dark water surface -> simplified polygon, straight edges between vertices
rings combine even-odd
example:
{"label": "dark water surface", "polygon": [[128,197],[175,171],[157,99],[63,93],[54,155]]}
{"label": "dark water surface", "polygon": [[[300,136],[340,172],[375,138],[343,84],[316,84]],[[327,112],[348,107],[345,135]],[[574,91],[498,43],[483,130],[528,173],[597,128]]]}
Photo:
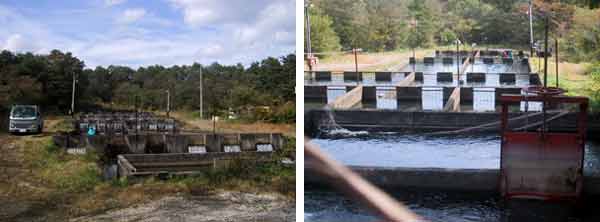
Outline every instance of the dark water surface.
{"label": "dark water surface", "polygon": [[[395,133],[365,133],[355,132],[354,135],[343,135],[332,138],[318,138],[311,140],[316,144],[320,145],[321,149],[346,165],[365,166],[398,167],[449,168],[460,169],[499,169],[500,161],[500,136],[493,134],[483,134],[440,136],[426,136],[415,134],[410,135]],[[584,167],[584,171],[588,173],[600,172],[600,142],[587,141],[586,145]]]}
{"label": "dark water surface", "polygon": [[[414,212],[429,221],[436,222],[532,222],[542,221],[559,222],[585,222],[600,221],[600,215],[592,203],[587,204],[587,208],[570,204],[541,202],[532,200],[504,201],[492,194],[466,193],[456,193],[428,191],[404,190],[388,192],[397,199],[401,201]],[[355,222],[381,221],[382,220],[354,200],[333,191],[309,191],[304,193],[304,221],[309,222],[328,222],[332,221]]]}
{"label": "dark water surface", "polygon": [[[334,158],[347,165],[397,167],[434,167],[472,169],[484,168],[491,169],[499,169],[500,151],[500,137],[496,135],[445,136],[439,137],[390,133],[367,133],[356,132],[332,138],[318,138],[312,140]],[[599,206],[597,201],[585,204],[586,208],[569,204],[551,203],[536,201],[518,201],[504,202],[496,194],[490,193],[486,194],[416,190],[388,190],[389,194],[404,202],[411,210],[431,221],[447,222],[500,221],[512,222],[523,221],[571,221],[575,222],[600,221],[600,212],[593,210],[593,206]],[[376,221],[380,220],[364,207],[348,197],[332,191],[314,189],[305,191],[305,221],[310,222],[339,221]],[[588,141],[586,145],[584,174],[600,173],[600,143]]]}

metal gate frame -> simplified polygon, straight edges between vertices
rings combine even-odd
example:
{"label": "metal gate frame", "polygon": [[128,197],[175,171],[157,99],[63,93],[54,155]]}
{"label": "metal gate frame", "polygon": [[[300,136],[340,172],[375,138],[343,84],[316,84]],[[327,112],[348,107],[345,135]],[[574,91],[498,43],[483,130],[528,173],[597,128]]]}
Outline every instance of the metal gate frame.
{"label": "metal gate frame", "polygon": [[[502,105],[501,122],[501,143],[500,182],[499,186],[501,195],[506,198],[524,198],[548,200],[577,200],[580,196],[583,184],[583,162],[587,121],[588,98],[584,97],[573,97],[558,95],[542,95],[533,96],[521,95],[501,95],[500,100]],[[532,101],[541,102],[551,106],[557,104],[579,104],[579,110],[577,117],[577,130],[574,132],[546,132],[542,130],[537,132],[517,131],[511,131],[508,127],[508,105],[523,102]],[[549,160],[543,158],[552,157],[552,152],[554,152],[554,157],[570,157],[579,162],[575,164],[575,169],[567,168],[566,172],[573,172],[572,178],[567,178],[567,181],[562,181],[568,184],[572,182],[573,189],[567,189],[567,192],[556,192],[557,189],[551,190],[547,184],[535,184],[531,186],[524,187],[523,176],[521,179],[521,190],[512,188],[509,175],[512,173],[505,164],[507,152],[511,149],[519,148],[519,142],[528,147],[518,154],[523,158],[521,164],[527,164],[529,160],[533,161],[537,160],[541,162]],[[548,179],[548,184],[552,180],[557,180],[551,176],[552,172],[543,171],[539,174],[536,173],[527,175],[527,170],[519,171],[520,175],[530,176],[528,181],[536,181],[536,179]],[[508,141],[516,142],[517,146],[511,147],[507,146]],[[555,170],[563,166],[561,165],[556,165]],[[561,177],[557,179],[560,181],[565,178]],[[547,149],[553,149],[549,153]],[[536,162],[532,166],[538,166]],[[531,149],[531,145],[536,146]],[[575,150],[568,150],[574,148],[575,146]],[[563,173],[566,171],[558,171]]]}

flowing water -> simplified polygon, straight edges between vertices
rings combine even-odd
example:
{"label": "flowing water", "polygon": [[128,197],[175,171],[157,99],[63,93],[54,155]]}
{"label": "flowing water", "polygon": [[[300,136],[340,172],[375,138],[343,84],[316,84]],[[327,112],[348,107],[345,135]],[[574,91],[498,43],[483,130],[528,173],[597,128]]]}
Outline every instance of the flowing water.
{"label": "flowing water", "polygon": [[[499,169],[500,159],[500,137],[495,134],[478,134],[443,136],[425,136],[417,134],[383,133],[370,133],[363,136],[349,135],[338,135],[334,137],[322,138],[316,138],[311,141],[320,146],[322,150],[330,155],[335,159],[347,165],[390,167],[419,167],[467,169]],[[588,173],[600,172],[600,144],[597,142],[587,141],[585,152],[584,171]]]}
{"label": "flowing water", "polygon": [[[499,169],[500,153],[500,139],[498,135],[438,136],[411,135],[392,133],[371,133],[363,136],[346,136],[338,135],[334,137],[318,138],[311,140],[320,146],[322,150],[346,165],[390,167],[435,167],[465,169]],[[600,217],[596,215],[593,210],[583,216],[568,206],[540,202],[504,203],[494,194],[483,194],[417,190],[395,190],[387,192],[407,204],[411,210],[431,221],[450,222],[477,221],[511,221],[600,221]],[[354,201],[343,195],[331,191],[315,190],[309,191],[305,192],[305,221],[311,222],[332,221],[375,221],[380,220],[365,208]],[[585,174],[600,173],[600,143],[588,141],[586,145],[585,156]]]}

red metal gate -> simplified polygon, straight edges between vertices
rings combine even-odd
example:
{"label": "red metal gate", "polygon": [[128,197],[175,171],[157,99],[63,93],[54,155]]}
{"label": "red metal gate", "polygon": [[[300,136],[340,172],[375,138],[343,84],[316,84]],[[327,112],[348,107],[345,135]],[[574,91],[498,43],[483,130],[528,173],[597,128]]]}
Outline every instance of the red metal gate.
{"label": "red metal gate", "polygon": [[[500,193],[506,198],[529,198],[551,200],[574,200],[578,198],[581,192],[583,183],[583,165],[588,99],[584,97],[569,97],[560,95],[560,90],[555,89],[557,93],[551,93],[545,88],[531,90],[538,94],[534,96],[516,95],[502,95],[500,99],[502,104],[502,118],[501,165]],[[543,126],[534,130],[520,129],[516,131],[509,129],[508,118],[508,105],[528,101],[543,102],[545,107],[559,107],[563,104],[578,104],[577,122],[575,123],[574,130],[552,129],[547,126],[549,120],[544,110]]]}

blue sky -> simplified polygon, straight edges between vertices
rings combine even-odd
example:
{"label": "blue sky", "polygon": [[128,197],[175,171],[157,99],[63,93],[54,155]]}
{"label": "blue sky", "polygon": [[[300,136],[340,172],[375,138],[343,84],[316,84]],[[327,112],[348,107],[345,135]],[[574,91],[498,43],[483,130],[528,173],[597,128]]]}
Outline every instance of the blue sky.
{"label": "blue sky", "polygon": [[87,67],[92,68],[99,65],[126,65],[135,67],[157,64],[169,66],[199,62],[205,64],[216,62],[227,64],[241,63],[246,65],[269,56],[278,57],[295,51],[295,0],[289,0],[145,0],[91,0],[87,1],[16,0],[1,0],[0,6],[0,49],[23,52],[46,53],[53,49],[71,52],[85,62]]}

